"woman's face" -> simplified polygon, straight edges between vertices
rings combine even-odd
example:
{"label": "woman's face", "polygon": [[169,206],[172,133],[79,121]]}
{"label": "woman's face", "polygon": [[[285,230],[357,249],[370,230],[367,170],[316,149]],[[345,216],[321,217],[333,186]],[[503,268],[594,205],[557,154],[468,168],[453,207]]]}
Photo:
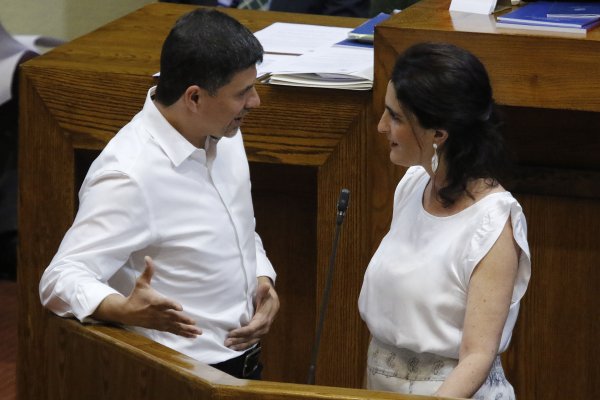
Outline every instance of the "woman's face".
{"label": "woman's face", "polygon": [[385,134],[390,146],[390,161],[395,164],[406,167],[417,165],[421,165],[429,170],[433,153],[433,134],[419,126],[415,118],[409,119],[402,109],[396,96],[392,82],[389,82],[387,88],[385,99],[385,110],[379,122],[378,127],[379,132]]}

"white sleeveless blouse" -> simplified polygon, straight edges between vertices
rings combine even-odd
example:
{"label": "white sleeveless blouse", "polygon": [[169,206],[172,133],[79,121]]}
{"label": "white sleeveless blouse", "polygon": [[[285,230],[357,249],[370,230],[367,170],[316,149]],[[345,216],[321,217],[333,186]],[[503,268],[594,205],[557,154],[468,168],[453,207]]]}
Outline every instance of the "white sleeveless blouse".
{"label": "white sleeveless blouse", "polygon": [[520,301],[526,290],[531,272],[530,254],[528,246],[526,221],[520,205],[508,191],[489,194],[461,212],[448,217],[433,216],[424,210],[422,203],[424,190],[430,178],[422,167],[410,167],[395,191],[393,216],[390,229],[371,260],[366,271],[358,303],[361,317],[366,323],[372,335],[382,343],[420,353],[431,353],[457,359],[462,336],[469,281],[474,269],[495,243],[510,217],[515,241],[521,249],[518,270],[507,320],[504,327],[498,353],[504,352],[508,346],[518,312]]}

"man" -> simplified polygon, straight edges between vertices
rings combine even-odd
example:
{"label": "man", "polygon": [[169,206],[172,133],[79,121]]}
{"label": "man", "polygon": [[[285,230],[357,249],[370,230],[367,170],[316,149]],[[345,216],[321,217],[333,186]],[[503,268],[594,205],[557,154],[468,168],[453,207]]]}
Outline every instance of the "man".
{"label": "man", "polygon": [[[255,8],[274,11],[340,16],[357,17],[365,18],[368,16],[370,0],[263,0],[258,2],[255,0],[160,0],[164,2],[192,4],[208,6],[217,6],[248,8]],[[258,3],[262,6],[257,7]]]}
{"label": "man", "polygon": [[261,367],[258,363],[259,340],[268,330],[279,308],[279,301],[273,286],[275,273],[255,232],[248,164],[239,127],[246,113],[261,104],[255,88],[256,64],[262,60],[263,49],[253,34],[231,17],[214,10],[195,10],[179,19],[164,42],[161,55],[161,74],[157,87],[150,89],[143,110],[113,138],[90,168],[80,191],[80,205],[76,218],[40,283],[40,294],[43,305],[60,316],[75,317],[81,321],[98,320],[123,324],[165,345],[240,378],[259,379]]}

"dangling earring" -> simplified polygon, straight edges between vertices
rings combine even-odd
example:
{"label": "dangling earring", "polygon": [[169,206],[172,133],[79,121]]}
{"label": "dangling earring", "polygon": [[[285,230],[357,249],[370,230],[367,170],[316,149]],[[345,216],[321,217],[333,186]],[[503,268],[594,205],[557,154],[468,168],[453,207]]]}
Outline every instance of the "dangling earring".
{"label": "dangling earring", "polygon": [[439,160],[437,152],[438,145],[435,143],[433,143],[434,154],[431,160],[431,165],[434,175],[437,170],[439,164]]}

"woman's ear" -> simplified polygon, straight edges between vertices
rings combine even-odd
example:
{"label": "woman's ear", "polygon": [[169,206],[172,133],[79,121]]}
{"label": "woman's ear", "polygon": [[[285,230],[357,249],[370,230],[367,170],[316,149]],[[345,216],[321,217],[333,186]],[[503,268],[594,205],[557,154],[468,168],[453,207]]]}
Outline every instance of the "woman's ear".
{"label": "woman's ear", "polygon": [[446,130],[442,129],[436,129],[434,133],[434,142],[440,147],[444,144],[448,137],[448,133]]}

